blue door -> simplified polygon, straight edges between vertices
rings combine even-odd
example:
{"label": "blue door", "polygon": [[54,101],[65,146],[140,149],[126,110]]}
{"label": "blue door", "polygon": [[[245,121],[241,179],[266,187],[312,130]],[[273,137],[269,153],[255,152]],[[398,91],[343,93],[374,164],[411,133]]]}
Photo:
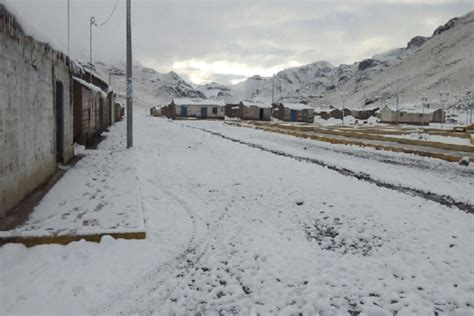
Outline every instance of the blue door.
{"label": "blue door", "polygon": [[182,106],[181,108],[180,115],[182,117],[187,117],[187,107]]}
{"label": "blue door", "polygon": [[293,121],[297,121],[297,111],[295,110],[291,110],[290,113],[290,120]]}

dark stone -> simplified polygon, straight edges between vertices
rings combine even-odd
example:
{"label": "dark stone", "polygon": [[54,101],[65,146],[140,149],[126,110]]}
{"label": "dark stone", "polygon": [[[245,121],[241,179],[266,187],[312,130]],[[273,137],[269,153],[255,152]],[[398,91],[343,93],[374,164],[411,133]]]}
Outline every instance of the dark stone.
{"label": "dark stone", "polygon": [[408,42],[407,47],[408,48],[417,48],[422,46],[428,39],[428,37],[419,36],[415,36]]}

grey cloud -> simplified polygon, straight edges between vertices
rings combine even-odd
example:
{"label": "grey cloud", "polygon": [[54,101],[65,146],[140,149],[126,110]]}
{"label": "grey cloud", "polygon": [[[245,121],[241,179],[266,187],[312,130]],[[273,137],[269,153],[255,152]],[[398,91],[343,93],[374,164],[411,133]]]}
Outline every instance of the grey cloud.
{"label": "grey cloud", "polygon": [[[270,68],[296,61],[302,64],[326,59],[333,64],[350,63],[385,49],[403,46],[414,35],[429,35],[438,24],[446,22],[449,18],[466,13],[474,8],[473,1],[405,1],[401,3],[389,0],[383,1],[256,1],[145,1],[133,0],[132,7],[134,50],[135,57],[162,72],[174,70],[187,76],[196,69],[172,69],[175,63],[192,59],[210,63],[216,61],[244,64],[251,68]],[[65,50],[66,44],[66,1],[54,0],[0,0],[9,2],[31,23],[51,37]],[[115,0],[101,0],[93,1],[71,0],[72,53],[82,58],[88,58],[89,42],[89,18],[93,14],[99,22],[107,16],[114,4]],[[117,11],[108,24],[100,28],[94,28],[94,58],[110,62],[123,60],[125,53],[125,24],[124,1],[119,1]],[[232,74],[206,73],[202,77],[227,81],[233,80]]]}

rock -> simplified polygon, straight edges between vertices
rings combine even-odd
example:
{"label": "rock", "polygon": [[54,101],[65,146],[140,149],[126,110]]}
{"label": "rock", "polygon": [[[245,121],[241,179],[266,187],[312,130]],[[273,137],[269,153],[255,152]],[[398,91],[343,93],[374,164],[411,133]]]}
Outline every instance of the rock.
{"label": "rock", "polygon": [[459,161],[459,165],[465,166],[469,166],[470,162],[469,158],[468,157],[464,157]]}
{"label": "rock", "polygon": [[415,36],[408,42],[407,47],[408,48],[417,48],[422,46],[428,39],[428,37],[420,36]]}

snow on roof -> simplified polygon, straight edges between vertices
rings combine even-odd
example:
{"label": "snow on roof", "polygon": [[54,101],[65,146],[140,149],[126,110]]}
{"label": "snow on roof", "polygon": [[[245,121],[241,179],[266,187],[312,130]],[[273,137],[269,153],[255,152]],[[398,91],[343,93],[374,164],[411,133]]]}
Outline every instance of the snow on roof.
{"label": "snow on roof", "polygon": [[250,101],[244,100],[246,101],[241,101],[242,105],[249,107],[254,106],[261,108],[270,108],[272,107],[271,104],[262,102],[254,101]]}
{"label": "snow on roof", "polygon": [[282,103],[283,106],[290,109],[295,110],[314,110],[314,108],[308,105],[301,103]]}
{"label": "snow on roof", "polygon": [[210,106],[225,106],[225,102],[222,100],[199,99],[197,99],[199,98],[176,98],[172,100],[175,105],[191,105]]}
{"label": "snow on roof", "polygon": [[82,85],[91,90],[99,93],[105,98],[107,97],[106,93],[99,87],[95,85],[85,81],[79,78],[75,77],[73,77],[73,81],[74,80],[78,82]]}
{"label": "snow on roof", "polygon": [[[421,106],[419,107],[400,107],[398,110],[399,112],[408,113],[420,114],[424,113],[427,114],[431,114],[442,109],[436,108],[424,108],[424,110]],[[385,108],[387,108],[396,113],[397,109],[391,106],[385,106]]]}
{"label": "snow on roof", "polygon": [[58,48],[61,46],[55,42],[53,38],[46,36],[29,22],[29,21],[25,19],[19,14],[19,10],[16,10],[15,6],[15,2],[8,0],[0,0],[0,18],[3,22],[5,29],[20,37],[27,36],[40,45],[45,46],[45,52],[53,53],[53,56],[57,59],[63,62],[66,67],[75,74],[81,74],[84,70],[78,61]]}

